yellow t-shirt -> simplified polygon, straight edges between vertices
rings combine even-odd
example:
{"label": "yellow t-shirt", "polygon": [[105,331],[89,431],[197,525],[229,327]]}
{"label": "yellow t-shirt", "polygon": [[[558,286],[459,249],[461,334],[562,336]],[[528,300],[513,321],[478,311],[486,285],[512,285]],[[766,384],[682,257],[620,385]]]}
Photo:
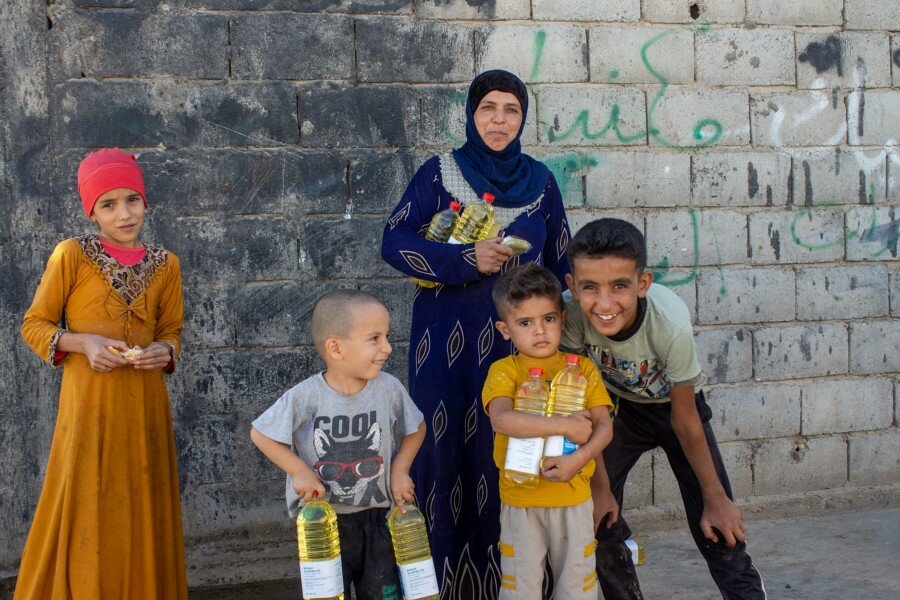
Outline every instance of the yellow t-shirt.
{"label": "yellow t-shirt", "polygon": [[[580,472],[568,482],[552,482],[540,477],[536,488],[527,488],[512,483],[502,477],[502,469],[505,462],[508,439],[505,435],[495,434],[493,455],[496,465],[501,469],[500,486],[500,499],[506,504],[519,507],[559,507],[576,505],[590,498],[590,480],[595,468],[594,460],[588,462]],[[482,397],[485,410],[489,412],[488,404],[496,397],[515,398],[516,392],[529,376],[529,368],[543,368],[543,375],[548,385],[552,379],[566,364],[566,353],[558,352],[553,356],[546,358],[536,358],[514,355],[498,360],[491,365],[483,388]],[[580,357],[579,365],[587,380],[586,409],[604,406],[612,407],[612,403],[596,367],[588,358]]]}

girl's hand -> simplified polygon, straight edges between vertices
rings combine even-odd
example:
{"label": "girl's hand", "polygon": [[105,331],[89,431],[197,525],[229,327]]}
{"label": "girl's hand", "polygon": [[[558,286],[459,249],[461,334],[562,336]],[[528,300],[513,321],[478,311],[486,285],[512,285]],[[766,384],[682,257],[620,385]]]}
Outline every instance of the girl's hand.
{"label": "girl's hand", "polygon": [[128,346],[125,342],[107,338],[103,336],[90,334],[79,334],[82,352],[87,358],[92,369],[99,372],[109,372],[116,368],[128,365],[130,363],[125,359],[116,355],[108,349],[110,346],[121,352],[128,351]]}
{"label": "girl's hand", "polygon": [[493,237],[475,243],[474,247],[475,251],[476,265],[477,270],[481,273],[487,275],[499,272],[502,264],[511,257],[513,252],[511,248],[500,243],[503,237]]}
{"label": "girl's hand", "polygon": [[168,365],[172,358],[170,352],[170,347],[162,343],[154,342],[146,347],[138,358],[133,361],[134,369],[155,370],[162,370]]}

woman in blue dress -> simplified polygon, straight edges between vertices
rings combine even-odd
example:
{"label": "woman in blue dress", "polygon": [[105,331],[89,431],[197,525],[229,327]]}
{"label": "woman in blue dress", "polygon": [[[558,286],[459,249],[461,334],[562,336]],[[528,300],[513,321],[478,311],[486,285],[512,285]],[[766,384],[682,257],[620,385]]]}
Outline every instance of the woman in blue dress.
{"label": "woman in blue dress", "polygon": [[[531,260],[550,268],[562,282],[568,270],[566,250],[570,236],[558,185],[546,165],[521,152],[520,138],[529,106],[526,85],[510,72],[495,70],[479,74],[470,85],[466,105],[466,144],[451,153],[434,156],[419,168],[387,223],[383,234],[382,257],[403,274],[437,283],[436,288],[418,287],[415,295],[410,336],[409,393],[424,414],[429,431],[412,469],[418,503],[425,513],[443,600],[476,600],[496,598],[500,583],[498,473],[492,458],[493,432],[481,402],[482,383],[492,362],[510,354],[512,348],[493,327],[497,317],[491,297],[492,286],[503,270]],[[472,244],[449,244],[426,240],[423,235],[435,213],[447,209],[454,200],[464,205],[478,201],[486,192],[494,195],[495,218],[503,234],[525,238],[532,250],[513,258],[499,236]]]}

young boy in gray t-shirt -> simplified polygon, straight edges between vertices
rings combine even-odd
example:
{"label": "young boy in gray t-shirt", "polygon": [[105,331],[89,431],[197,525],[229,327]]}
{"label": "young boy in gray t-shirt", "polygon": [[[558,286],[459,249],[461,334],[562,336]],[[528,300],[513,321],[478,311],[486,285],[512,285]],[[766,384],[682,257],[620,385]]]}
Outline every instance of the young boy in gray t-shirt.
{"label": "young boy in gray t-shirt", "polygon": [[251,439],[263,453],[287,474],[286,496],[290,517],[295,518],[304,502],[331,492],[330,502],[338,516],[345,598],[349,598],[351,581],[359,600],[399,597],[399,587],[392,545],[385,521],[392,501],[399,504],[413,500],[414,487],[408,471],[426,433],[423,417],[399,381],[381,370],[392,349],[387,339],[390,318],[385,308],[374,296],[357,290],[339,290],[322,295],[313,309],[311,323],[313,342],[326,364],[326,370],[304,380],[286,392],[252,424]]}

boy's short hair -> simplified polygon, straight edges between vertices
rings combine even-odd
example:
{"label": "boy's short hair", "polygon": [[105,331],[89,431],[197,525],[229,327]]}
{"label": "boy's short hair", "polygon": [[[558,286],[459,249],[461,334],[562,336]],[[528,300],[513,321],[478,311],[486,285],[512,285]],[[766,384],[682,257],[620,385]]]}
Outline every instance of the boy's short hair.
{"label": "boy's short hair", "polygon": [[611,218],[602,218],[591,222],[582,227],[573,237],[568,247],[567,251],[570,267],[574,267],[574,261],[578,258],[601,258],[607,256],[613,256],[634,261],[640,274],[646,269],[647,255],[645,238],[639,229],[632,224],[621,219]]}
{"label": "boy's short hair", "polygon": [[383,303],[375,296],[367,292],[353,289],[339,289],[322,294],[313,306],[311,318],[311,335],[315,346],[320,355],[324,357],[324,342],[331,337],[346,338],[349,334],[354,324],[354,311],[366,305],[377,305],[383,307]]}
{"label": "boy's short hair", "polygon": [[498,279],[492,290],[492,298],[499,316],[501,320],[505,320],[509,308],[517,306],[521,302],[534,297],[545,297],[557,302],[561,312],[564,308],[561,284],[557,278],[550,270],[535,263],[531,262],[508,270]]}

